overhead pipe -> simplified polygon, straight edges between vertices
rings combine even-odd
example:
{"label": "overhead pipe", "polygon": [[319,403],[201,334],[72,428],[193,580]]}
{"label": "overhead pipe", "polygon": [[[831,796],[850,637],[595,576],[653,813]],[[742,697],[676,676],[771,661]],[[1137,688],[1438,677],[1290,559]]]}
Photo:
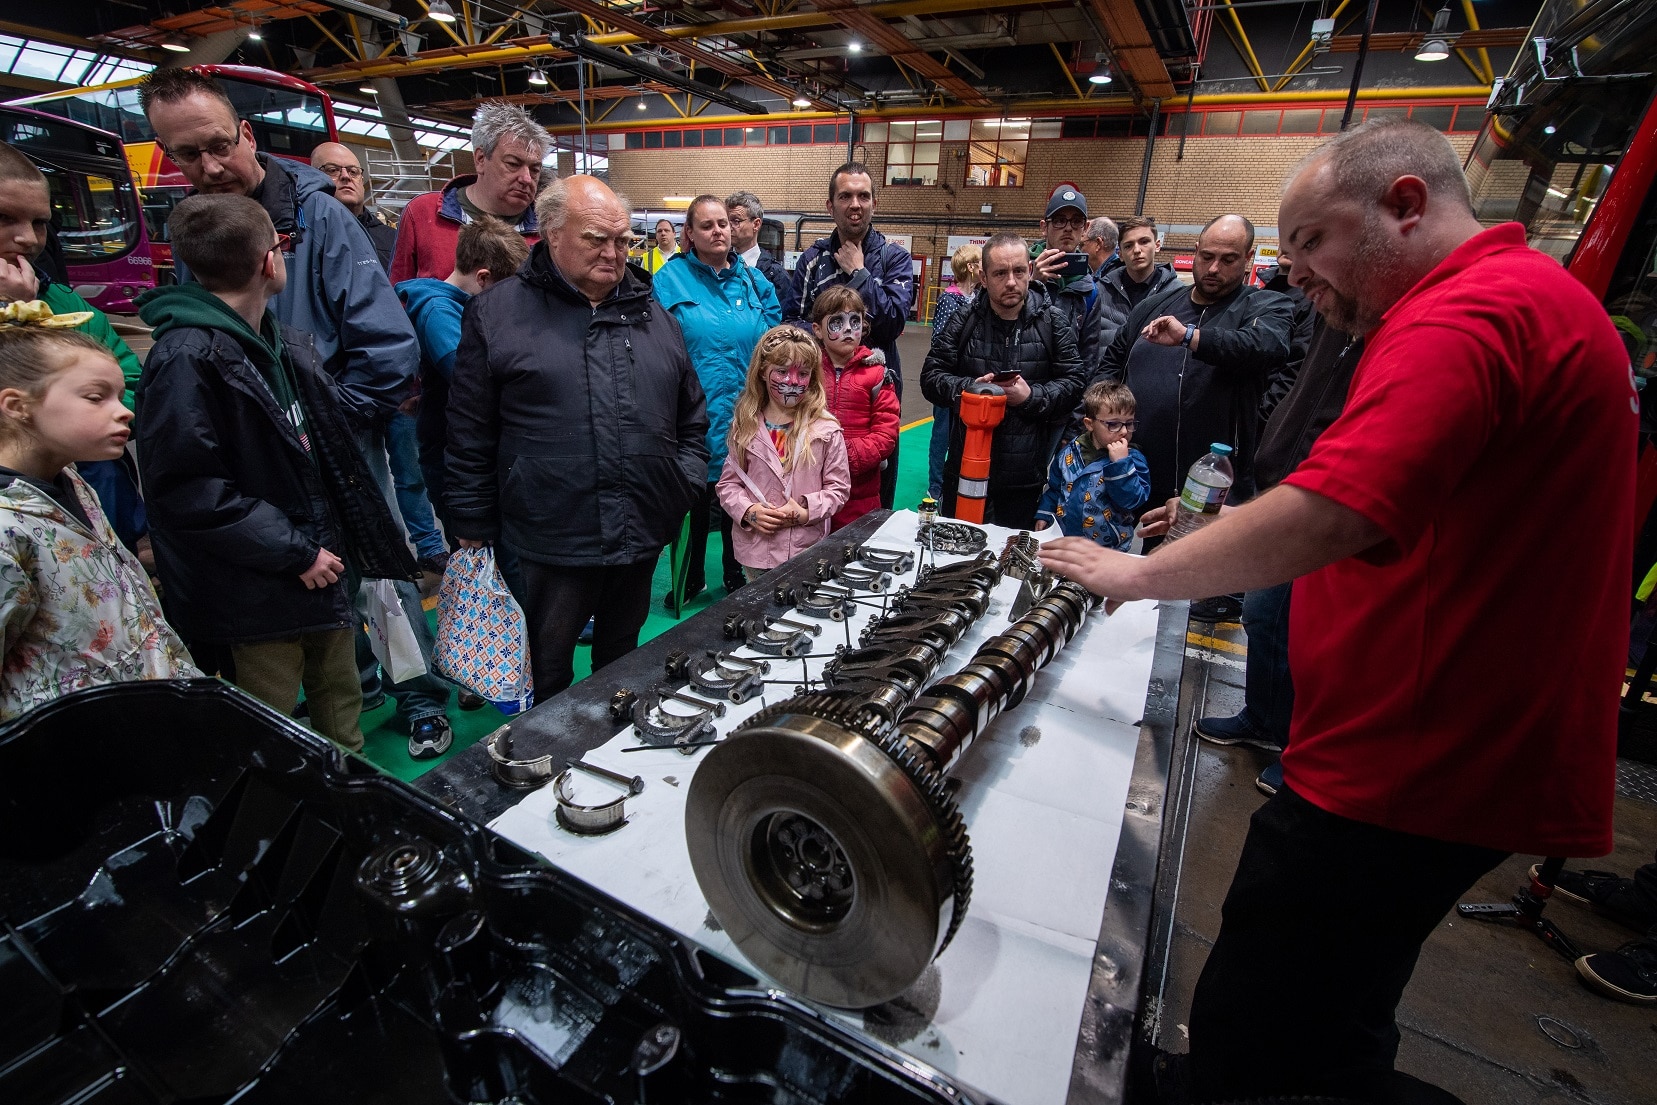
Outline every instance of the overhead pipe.
{"label": "overhead pipe", "polygon": [[1369,0],[1369,5],[1367,18],[1354,68],[1353,76],[1340,129],[1344,131],[1349,126],[1360,91],[1360,85],[1362,74],[1377,16],[1379,0]]}
{"label": "overhead pipe", "polygon": [[1148,190],[1148,183],[1152,165],[1153,152],[1159,124],[1161,100],[1154,100],[1149,131],[1143,156],[1142,169],[1135,206],[1135,215],[1142,215]]}

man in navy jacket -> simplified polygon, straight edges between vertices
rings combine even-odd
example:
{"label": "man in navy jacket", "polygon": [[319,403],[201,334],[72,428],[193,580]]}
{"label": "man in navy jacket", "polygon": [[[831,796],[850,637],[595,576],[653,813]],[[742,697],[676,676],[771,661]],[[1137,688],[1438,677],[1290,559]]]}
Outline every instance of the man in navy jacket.
{"label": "man in navy jacket", "polygon": [[[869,328],[865,342],[885,355],[890,383],[901,397],[902,375],[897,343],[909,315],[914,293],[913,263],[908,250],[888,240],[871,225],[876,203],[873,183],[866,164],[848,161],[833,172],[826,207],[837,227],[830,236],[819,239],[800,256],[781,306],[783,319],[809,328],[813,302],[820,292],[839,283],[855,289],[864,300]],[[898,459],[894,453],[882,474],[882,506],[891,507]]]}

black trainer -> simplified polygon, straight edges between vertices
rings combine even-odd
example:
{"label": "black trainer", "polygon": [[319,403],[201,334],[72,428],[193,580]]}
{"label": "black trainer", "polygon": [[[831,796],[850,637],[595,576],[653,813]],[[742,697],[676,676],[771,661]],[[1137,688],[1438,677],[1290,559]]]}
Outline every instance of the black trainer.
{"label": "black trainer", "polygon": [[1644,1005],[1657,1005],[1657,939],[1648,938],[1626,944],[1614,952],[1600,952],[1581,957],[1575,964],[1581,980],[1590,989],[1617,1000]]}
{"label": "black trainer", "polygon": [[[1636,893],[1634,880],[1601,870],[1560,871],[1553,891],[1557,897],[1587,906],[1638,932],[1644,933],[1657,922],[1657,912]],[[1531,875],[1534,879],[1539,871],[1539,865],[1532,865]]]}
{"label": "black trainer", "polygon": [[452,745],[452,730],[447,718],[440,716],[422,718],[412,726],[408,744],[409,755],[416,760],[435,758],[447,752]]}
{"label": "black trainer", "polygon": [[1193,722],[1193,729],[1201,740],[1220,746],[1240,745],[1280,753],[1283,745],[1256,730],[1244,720],[1242,714],[1231,717],[1211,717],[1199,718]]}
{"label": "black trainer", "polygon": [[1195,621],[1212,622],[1228,622],[1237,621],[1241,618],[1242,610],[1241,596],[1223,595],[1194,601],[1190,605],[1190,618]]}

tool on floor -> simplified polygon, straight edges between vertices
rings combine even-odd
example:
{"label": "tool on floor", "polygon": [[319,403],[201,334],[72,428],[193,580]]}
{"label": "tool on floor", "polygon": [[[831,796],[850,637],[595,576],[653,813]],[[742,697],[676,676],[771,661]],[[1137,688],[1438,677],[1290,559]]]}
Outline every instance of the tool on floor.
{"label": "tool on floor", "polygon": [[1565,857],[1548,857],[1533,869],[1529,881],[1520,886],[1509,903],[1471,903],[1457,904],[1458,915],[1471,919],[1523,929],[1532,932],[1546,945],[1573,963],[1584,954],[1557,925],[1542,915],[1547,901],[1551,897],[1556,880],[1565,863]]}

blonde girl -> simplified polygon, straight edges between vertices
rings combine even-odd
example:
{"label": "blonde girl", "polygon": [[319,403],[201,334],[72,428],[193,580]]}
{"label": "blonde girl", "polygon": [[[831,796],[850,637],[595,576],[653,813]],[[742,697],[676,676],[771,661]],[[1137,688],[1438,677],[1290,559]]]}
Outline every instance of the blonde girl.
{"label": "blonde girl", "polygon": [[103,344],[73,329],[49,329],[36,325],[0,325],[0,632],[4,641],[0,668],[0,719],[11,719],[33,707],[79,689],[107,683],[199,675],[183,643],[165,621],[145,570],[117,539],[89,485],[75,472],[74,461],[115,460],[128,442],[132,414],[121,403],[125,385],[120,367]]}
{"label": "blonde girl", "polygon": [[849,465],[842,427],[829,411],[822,369],[822,349],[808,332],[785,324],[766,331],[754,349],[744,387],[733,412],[726,462],[716,488],[721,505],[734,521],[732,537],[738,560],[750,580],[796,556],[827,534],[834,515],[846,504],[850,493]]}

